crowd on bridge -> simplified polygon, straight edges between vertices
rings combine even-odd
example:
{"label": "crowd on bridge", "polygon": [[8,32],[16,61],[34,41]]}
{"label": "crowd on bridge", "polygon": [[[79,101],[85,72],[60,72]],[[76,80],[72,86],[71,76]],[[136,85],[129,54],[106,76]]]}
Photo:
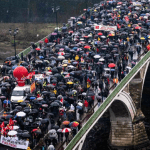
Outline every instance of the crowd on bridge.
{"label": "crowd on bridge", "polygon": [[[86,8],[84,14],[78,17],[71,17],[69,20],[70,24],[68,27],[65,23],[60,29],[56,28],[54,32],[49,35],[44,41],[40,41],[38,46],[31,42],[31,51],[26,55],[21,54],[21,58],[13,56],[6,58],[1,71],[3,78],[1,82],[1,97],[0,95],[1,102],[4,112],[0,119],[1,136],[8,137],[17,137],[17,139],[24,139],[29,141],[29,146],[32,148],[38,144],[39,147],[44,149],[53,150],[59,146],[65,141],[67,143],[75,136],[82,126],[85,116],[90,113],[93,107],[98,108],[105,100],[110,93],[110,90],[116,87],[119,83],[130,71],[136,64],[139,58],[147,52],[150,48],[149,40],[150,38],[150,6],[149,1],[145,0],[139,1],[120,1],[114,0],[110,1],[100,2],[100,4],[95,4],[93,8]],[[18,66],[22,66],[27,69],[28,73],[25,82],[26,85],[33,85],[34,90],[32,93],[26,90],[26,100],[11,101],[12,90],[17,86],[17,81],[14,75],[14,71]],[[40,141],[40,137],[44,137],[44,141]]]}

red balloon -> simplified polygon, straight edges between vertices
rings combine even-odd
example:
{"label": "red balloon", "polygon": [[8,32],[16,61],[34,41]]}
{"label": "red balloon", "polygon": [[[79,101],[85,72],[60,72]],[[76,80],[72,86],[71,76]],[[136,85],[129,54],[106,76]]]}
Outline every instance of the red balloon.
{"label": "red balloon", "polygon": [[25,81],[28,74],[28,70],[24,67],[23,66],[19,66],[15,68],[13,72],[13,75],[16,79],[19,87],[20,86],[24,86],[25,85]]}

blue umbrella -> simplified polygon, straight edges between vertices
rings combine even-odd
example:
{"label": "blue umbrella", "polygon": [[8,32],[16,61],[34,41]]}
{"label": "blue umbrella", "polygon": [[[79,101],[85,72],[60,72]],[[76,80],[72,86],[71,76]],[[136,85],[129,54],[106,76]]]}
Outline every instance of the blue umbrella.
{"label": "blue umbrella", "polygon": [[115,71],[115,69],[110,69],[111,71]]}
{"label": "blue umbrella", "polygon": [[33,100],[37,97],[30,97],[30,100]]}
{"label": "blue umbrella", "polygon": [[142,14],[139,16],[145,16],[147,14]]}
{"label": "blue umbrella", "polygon": [[8,100],[4,100],[3,103],[5,104],[9,103],[8,104],[12,103]]}
{"label": "blue umbrella", "polygon": [[80,106],[76,106],[76,108],[82,110],[82,107]]}
{"label": "blue umbrella", "polygon": [[19,66],[15,65],[13,66],[12,67],[13,70],[17,67]]}
{"label": "blue umbrella", "polygon": [[77,47],[73,47],[74,50],[77,50],[79,48]]}
{"label": "blue umbrella", "polygon": [[43,56],[39,56],[40,59],[44,59],[44,57]]}

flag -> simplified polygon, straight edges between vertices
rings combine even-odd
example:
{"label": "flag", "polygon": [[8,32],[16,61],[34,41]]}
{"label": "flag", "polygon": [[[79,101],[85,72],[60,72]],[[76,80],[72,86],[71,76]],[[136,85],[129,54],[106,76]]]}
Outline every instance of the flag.
{"label": "flag", "polygon": [[9,130],[13,130],[13,126],[9,126]]}
{"label": "flag", "polygon": [[9,130],[10,128],[9,129],[9,124],[7,124],[7,127],[6,125],[5,130]]}
{"label": "flag", "polygon": [[3,135],[5,131],[5,128],[2,128],[1,131],[2,136]]}
{"label": "flag", "polygon": [[84,60],[82,56],[81,58],[81,62],[84,63]]}
{"label": "flag", "polygon": [[46,43],[48,43],[49,42],[47,38],[43,41]]}
{"label": "flag", "polygon": [[4,122],[2,122],[1,127],[2,128],[6,127],[5,126]]}
{"label": "flag", "polygon": [[60,101],[63,105],[63,96]]}
{"label": "flag", "polygon": [[120,29],[122,27],[118,24],[117,23],[117,28]]}
{"label": "flag", "polygon": [[91,81],[88,77],[87,82],[91,83]]}
{"label": "flag", "polygon": [[9,121],[9,126],[10,126],[14,125],[14,123],[11,117]]}

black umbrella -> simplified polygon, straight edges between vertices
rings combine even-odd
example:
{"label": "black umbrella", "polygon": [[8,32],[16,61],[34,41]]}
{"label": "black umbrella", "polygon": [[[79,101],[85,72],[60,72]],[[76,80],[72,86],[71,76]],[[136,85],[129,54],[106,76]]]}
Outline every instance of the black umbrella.
{"label": "black umbrella", "polygon": [[53,102],[49,105],[53,107],[56,106],[54,107],[59,107],[59,103],[55,102]]}
{"label": "black umbrella", "polygon": [[41,122],[43,124],[50,122],[49,121],[49,119],[42,119]]}
{"label": "black umbrella", "polygon": [[59,128],[59,126],[58,125],[54,125],[54,127],[53,125],[51,129],[53,129],[58,130]]}
{"label": "black umbrella", "polygon": [[48,116],[54,116],[54,114],[52,113],[48,113]]}
{"label": "black umbrella", "polygon": [[13,115],[8,115],[7,114],[6,119],[9,119],[13,117]]}
{"label": "black umbrella", "polygon": [[26,133],[22,133],[22,137],[25,138],[30,138],[31,137],[30,134]]}

